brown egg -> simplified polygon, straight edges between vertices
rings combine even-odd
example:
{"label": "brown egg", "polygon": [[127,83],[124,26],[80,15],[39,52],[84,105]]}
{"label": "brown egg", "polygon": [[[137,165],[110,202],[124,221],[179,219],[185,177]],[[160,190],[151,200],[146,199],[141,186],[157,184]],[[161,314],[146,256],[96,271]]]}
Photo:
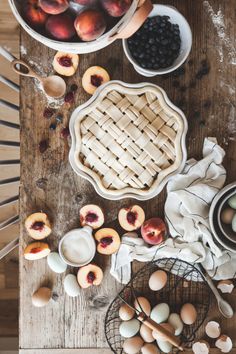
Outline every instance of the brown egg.
{"label": "brown egg", "polygon": [[141,353],[144,354],[158,354],[159,352],[157,346],[154,344],[148,344],[146,343],[141,349]]}
{"label": "brown egg", "polygon": [[158,270],[151,274],[151,275],[149,279],[149,286],[151,290],[156,291],[160,290],[166,285],[167,279],[167,275],[165,271],[161,270]]}
{"label": "brown egg", "polygon": [[37,290],[37,291],[36,290],[32,296],[32,304],[36,307],[42,307],[46,306],[49,302],[52,296],[52,290],[46,287],[42,287]]}
{"label": "brown egg", "polygon": [[134,303],[134,304],[135,310],[136,308],[139,312],[143,312],[149,316],[151,312],[151,306],[148,300],[144,297],[137,297],[137,298]]}
{"label": "brown egg", "polygon": [[221,221],[226,224],[231,224],[232,221],[235,213],[235,210],[234,210],[230,208],[227,208],[223,210],[221,214]]}
{"label": "brown egg", "polygon": [[134,336],[136,337],[129,338],[124,341],[123,348],[125,353],[128,354],[135,354],[139,353],[144,343],[144,341],[138,336]]}
{"label": "brown egg", "polygon": [[124,304],[120,307],[119,312],[119,316],[123,321],[127,321],[133,318],[135,314],[135,311],[126,304]]}
{"label": "brown egg", "polygon": [[197,312],[194,306],[190,303],[187,303],[183,305],[180,312],[180,316],[185,325],[191,325],[196,321],[197,317]]}
{"label": "brown egg", "polygon": [[154,341],[155,340],[152,334],[152,330],[144,324],[142,324],[140,328],[140,334],[143,339],[146,343],[150,343]]}

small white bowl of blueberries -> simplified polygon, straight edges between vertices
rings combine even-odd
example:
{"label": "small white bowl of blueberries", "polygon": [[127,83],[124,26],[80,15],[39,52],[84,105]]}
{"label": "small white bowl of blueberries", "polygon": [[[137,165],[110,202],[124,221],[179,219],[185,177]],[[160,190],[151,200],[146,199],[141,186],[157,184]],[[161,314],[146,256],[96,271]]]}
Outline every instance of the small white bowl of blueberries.
{"label": "small white bowl of blueberries", "polygon": [[169,73],[175,70],[183,64],[187,58],[190,52],[192,44],[192,33],[189,24],[185,18],[176,8],[169,6],[155,4],[148,18],[136,33],[128,39],[123,39],[123,48],[126,56],[133,66],[136,71],[143,76],[150,77]]}

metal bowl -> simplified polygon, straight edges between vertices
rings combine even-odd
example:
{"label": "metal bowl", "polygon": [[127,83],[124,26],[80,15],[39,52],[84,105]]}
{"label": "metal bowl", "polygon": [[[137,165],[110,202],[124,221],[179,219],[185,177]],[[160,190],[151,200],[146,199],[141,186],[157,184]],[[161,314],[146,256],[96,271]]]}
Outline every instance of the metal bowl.
{"label": "metal bowl", "polygon": [[227,200],[232,193],[236,193],[236,182],[234,182],[224,187],[215,197],[211,205],[209,213],[209,220],[212,233],[217,242],[226,249],[231,251],[232,252],[236,253],[236,243],[231,241],[229,238],[227,238],[221,230],[218,220],[218,212],[221,205],[224,204],[225,200]]}
{"label": "metal bowl", "polygon": [[221,221],[221,215],[225,208],[229,207],[227,201],[228,203],[229,198],[236,194],[236,187],[231,193],[226,195],[222,200],[222,201],[219,206],[217,216],[217,220],[219,227],[221,231],[227,239],[228,239],[236,244],[236,234],[232,229],[231,225],[230,224],[226,224]]}

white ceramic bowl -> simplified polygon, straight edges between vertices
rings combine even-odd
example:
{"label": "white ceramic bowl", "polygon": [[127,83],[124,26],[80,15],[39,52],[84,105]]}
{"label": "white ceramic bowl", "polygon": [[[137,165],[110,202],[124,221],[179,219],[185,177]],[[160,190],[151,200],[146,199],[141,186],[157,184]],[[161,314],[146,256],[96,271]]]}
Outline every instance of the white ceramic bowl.
{"label": "white ceramic bowl", "polygon": [[158,15],[162,16],[165,15],[170,17],[170,22],[174,24],[178,24],[180,29],[181,45],[180,52],[178,57],[175,61],[171,67],[156,70],[146,69],[140,67],[136,60],[132,56],[128,47],[127,39],[122,40],[123,47],[125,54],[128,59],[132,64],[135,70],[140,74],[146,77],[150,77],[169,73],[175,70],[183,64],[189,55],[192,45],[192,33],[189,25],[187,21],[183,15],[175,8],[170,6],[162,5],[155,5],[152,11],[148,17],[153,17]]}
{"label": "white ceramic bowl", "polygon": [[230,196],[231,194],[236,192],[236,182],[234,182],[224,187],[215,197],[212,202],[209,213],[209,220],[212,233],[214,237],[220,245],[229,250],[235,253],[236,253],[236,243],[233,242],[223,234],[219,225],[219,209],[225,202]]}

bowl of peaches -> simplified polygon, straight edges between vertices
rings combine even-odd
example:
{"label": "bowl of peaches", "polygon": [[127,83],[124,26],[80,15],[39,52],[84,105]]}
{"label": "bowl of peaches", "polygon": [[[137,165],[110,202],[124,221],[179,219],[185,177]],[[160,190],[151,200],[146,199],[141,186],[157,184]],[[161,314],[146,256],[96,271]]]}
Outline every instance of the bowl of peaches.
{"label": "bowl of peaches", "polygon": [[47,46],[53,49],[70,53],[86,53],[93,52],[105,47],[118,38],[127,38],[133,34],[143,23],[152,9],[152,4],[150,0],[52,0],[8,0],[14,14],[19,23],[26,31],[30,35],[35,39]]}

